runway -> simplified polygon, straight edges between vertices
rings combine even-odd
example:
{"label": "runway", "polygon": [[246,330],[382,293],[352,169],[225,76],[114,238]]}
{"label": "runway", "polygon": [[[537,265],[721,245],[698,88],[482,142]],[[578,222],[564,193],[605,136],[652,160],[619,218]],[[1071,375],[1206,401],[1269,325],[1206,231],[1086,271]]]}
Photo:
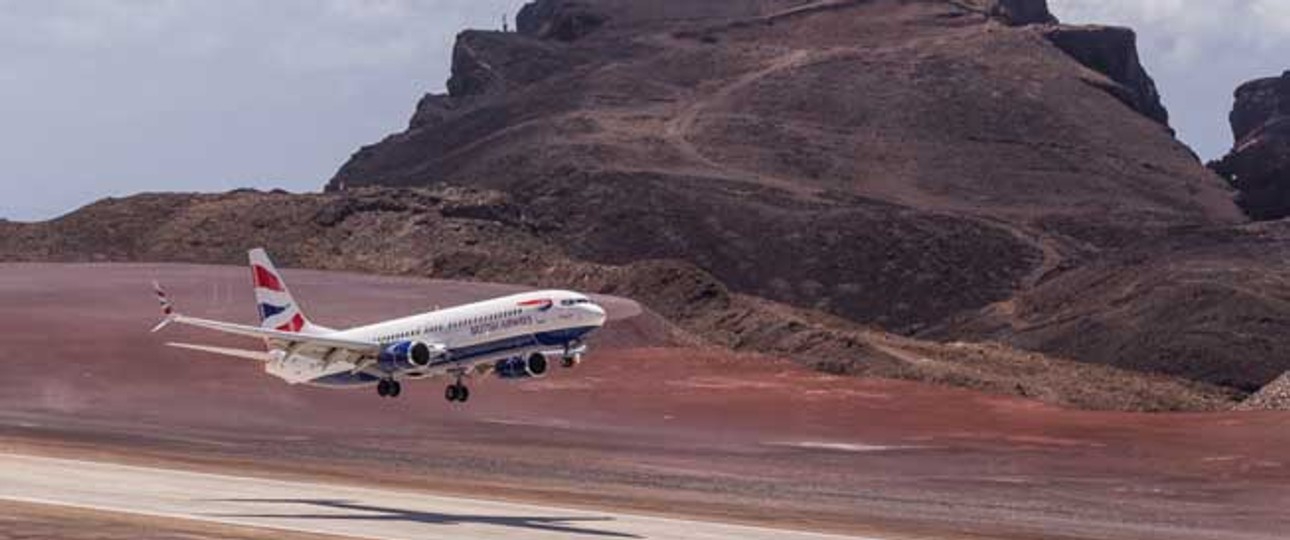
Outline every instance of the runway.
{"label": "runway", "polygon": [[542,539],[565,538],[610,539],[664,539],[825,540],[845,537],[732,525],[479,500],[411,492],[231,476],[0,453],[0,500],[63,506],[100,511],[357,538],[397,540],[468,539]]}

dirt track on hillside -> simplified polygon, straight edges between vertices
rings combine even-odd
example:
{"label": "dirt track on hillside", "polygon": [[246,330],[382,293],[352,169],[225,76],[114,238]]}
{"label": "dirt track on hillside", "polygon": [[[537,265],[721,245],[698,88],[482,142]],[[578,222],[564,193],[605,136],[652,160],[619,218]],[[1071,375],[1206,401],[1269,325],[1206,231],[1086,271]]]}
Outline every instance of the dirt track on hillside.
{"label": "dirt track on hillside", "polygon": [[[1284,460],[1290,441],[1290,414],[1148,415],[1068,411],[1025,401],[918,384],[827,376],[789,362],[680,347],[670,341],[665,323],[647,313],[613,322],[594,343],[585,365],[527,384],[480,381],[467,407],[442,402],[440,382],[413,383],[399,401],[362,393],[284,386],[251,363],[165,349],[164,340],[208,340],[209,335],[182,331],[156,336],[146,333],[157,317],[148,282],[161,278],[184,311],[238,321],[254,317],[242,268],[150,265],[0,265],[0,450],[232,469],[580,505],[603,506],[840,531],[886,530],[1040,538],[1279,538],[1290,524],[1283,510],[1290,501],[1290,476]],[[498,286],[286,270],[299,301],[322,324],[345,326],[512,291]],[[218,343],[248,346],[243,340],[213,339]]]}

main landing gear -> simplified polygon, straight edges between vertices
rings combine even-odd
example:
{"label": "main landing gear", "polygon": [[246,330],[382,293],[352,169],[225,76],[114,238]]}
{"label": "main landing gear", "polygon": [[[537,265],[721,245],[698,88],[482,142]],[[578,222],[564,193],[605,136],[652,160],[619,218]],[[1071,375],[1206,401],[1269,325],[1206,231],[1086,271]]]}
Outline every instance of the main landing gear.
{"label": "main landing gear", "polygon": [[457,382],[445,388],[445,399],[450,402],[458,402],[465,403],[470,398],[470,392],[468,387],[459,380]]}
{"label": "main landing gear", "polygon": [[401,393],[401,383],[392,379],[383,379],[378,382],[377,389],[378,395],[384,398],[397,398]]}
{"label": "main landing gear", "polygon": [[447,386],[445,392],[445,399],[450,402],[467,402],[470,396],[470,392],[468,387],[460,382]]}

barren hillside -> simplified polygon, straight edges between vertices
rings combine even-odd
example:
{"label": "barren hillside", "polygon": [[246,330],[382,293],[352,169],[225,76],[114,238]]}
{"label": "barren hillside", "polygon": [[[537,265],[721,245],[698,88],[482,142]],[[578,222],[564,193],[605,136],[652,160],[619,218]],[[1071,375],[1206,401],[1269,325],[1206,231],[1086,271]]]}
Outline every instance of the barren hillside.
{"label": "barren hillside", "polygon": [[[1073,362],[993,345],[945,344],[902,338],[821,314],[731,292],[724,284],[688,262],[656,259],[616,267],[573,259],[545,235],[549,225],[534,219],[504,194],[441,186],[433,189],[360,189],[341,194],[301,195],[244,191],[221,195],[158,194],[103,201],[51,222],[35,224],[0,223],[0,262],[189,262],[244,265],[246,246],[266,246],[284,266],[566,287],[633,297],[654,311],[649,339],[660,345],[727,348],[747,352],[788,357],[826,371],[940,383],[1003,394],[1020,395],[1069,406],[1099,409],[1161,410],[1226,408],[1240,394],[1215,386]],[[141,296],[147,293],[147,283],[139,283]]]}

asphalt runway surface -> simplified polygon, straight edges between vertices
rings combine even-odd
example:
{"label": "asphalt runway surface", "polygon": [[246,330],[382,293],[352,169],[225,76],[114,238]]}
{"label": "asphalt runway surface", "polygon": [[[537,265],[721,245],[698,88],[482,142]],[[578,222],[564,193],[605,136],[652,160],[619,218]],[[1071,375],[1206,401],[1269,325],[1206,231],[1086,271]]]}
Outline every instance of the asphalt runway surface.
{"label": "asphalt runway surface", "polygon": [[[586,363],[535,381],[474,380],[469,404],[449,404],[442,399],[443,380],[414,381],[393,401],[366,391],[340,391],[283,384],[251,362],[167,348],[167,340],[253,348],[258,343],[180,327],[150,335],[159,315],[150,282],[159,278],[183,312],[198,316],[254,324],[254,302],[245,267],[144,264],[0,264],[0,452],[213,474],[365,488],[453,499],[513,501],[542,508],[540,512],[457,511],[394,500],[358,501],[398,511],[537,517],[656,515],[692,521],[901,539],[1284,540],[1290,528],[1290,413],[1138,414],[1068,410],[1020,399],[931,385],[821,374],[784,359],[698,346],[631,301],[605,299],[614,320],[592,338]],[[283,272],[297,298],[318,323],[342,328],[513,292],[523,287],[287,269]],[[30,531],[38,537],[110,540],[147,536],[154,525],[189,530],[189,524],[68,509],[0,516],[0,540],[10,531]],[[260,505],[259,514],[342,512],[336,508]],[[300,498],[301,494],[273,494],[256,498]],[[553,515],[546,507],[582,509]],[[258,538],[256,531],[241,531],[235,538]]]}
{"label": "asphalt runway surface", "polygon": [[450,497],[411,492],[253,478],[6,454],[0,454],[0,500],[23,502],[319,534],[387,540],[478,539],[537,540],[560,538],[623,539],[664,539],[831,540],[845,537],[694,521],[657,518],[602,511],[588,511]]}

